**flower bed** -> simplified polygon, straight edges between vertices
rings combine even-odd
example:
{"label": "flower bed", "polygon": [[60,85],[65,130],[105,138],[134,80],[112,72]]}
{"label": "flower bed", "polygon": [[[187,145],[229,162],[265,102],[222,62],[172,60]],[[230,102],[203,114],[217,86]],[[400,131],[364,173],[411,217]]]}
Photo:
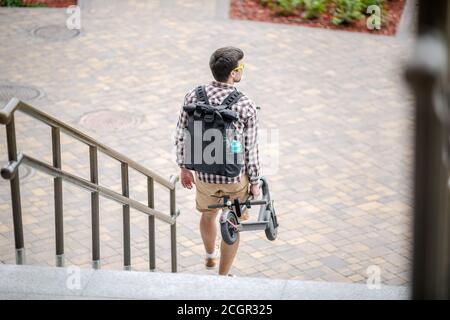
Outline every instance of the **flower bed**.
{"label": "flower bed", "polygon": [[[405,0],[231,0],[230,15],[231,19],[255,20],[259,21],[290,24],[360,32],[364,32],[387,35],[394,35],[402,13]],[[367,26],[367,20],[370,15],[366,13],[367,7],[373,4],[379,5],[381,12],[381,24],[380,29],[376,29],[370,30]]]}

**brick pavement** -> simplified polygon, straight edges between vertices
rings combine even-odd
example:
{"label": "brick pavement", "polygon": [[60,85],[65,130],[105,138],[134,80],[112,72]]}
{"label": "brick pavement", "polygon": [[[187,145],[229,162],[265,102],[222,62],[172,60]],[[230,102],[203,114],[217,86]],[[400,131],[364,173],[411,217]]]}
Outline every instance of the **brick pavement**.
{"label": "brick pavement", "polygon": [[[64,25],[66,15],[62,9],[0,9],[0,84],[33,85],[45,93],[30,103],[72,125],[166,177],[177,172],[171,143],[179,109],[186,91],[198,84],[210,80],[208,61],[210,54],[218,47],[231,44],[241,47],[247,56],[244,80],[238,86],[261,106],[260,120],[261,128],[271,130],[272,138],[278,133],[279,146],[273,149],[261,148],[280,223],[279,238],[270,243],[261,232],[244,233],[233,273],[244,276],[348,282],[366,282],[368,266],[380,266],[382,284],[397,285],[408,284],[410,267],[411,221],[412,111],[411,96],[402,83],[402,66],[411,41],[406,39],[246,21],[224,19],[223,2],[216,6],[216,1],[102,1],[82,2],[82,32],[78,37],[60,42],[33,37],[30,31],[37,27],[52,24]],[[22,185],[22,203],[28,263],[54,265],[53,179],[35,171]],[[66,263],[87,267],[90,263],[90,197],[88,192],[64,183]],[[203,268],[203,251],[194,204],[194,191],[178,189],[178,204],[181,210],[178,227],[179,271],[185,273],[212,273]],[[121,206],[101,197],[100,207],[102,268],[119,269],[122,263]],[[51,163],[50,129],[24,115],[17,115],[18,149]],[[8,182],[0,179],[0,261],[14,263],[11,208]],[[146,270],[148,266],[147,219],[132,209],[132,262],[134,270]],[[63,169],[89,178],[88,147],[62,134]],[[157,221],[157,270],[170,272],[169,226]],[[120,164],[100,155],[100,183],[120,192]],[[131,196],[146,203],[146,179],[130,171]],[[122,128],[114,129],[95,119],[90,122],[99,125],[85,126],[86,113],[111,112],[111,123],[122,124]],[[156,187],[156,207],[168,213],[168,192]],[[0,162],[6,162],[6,137],[3,129],[0,133]],[[267,163],[270,155],[277,172]]]}

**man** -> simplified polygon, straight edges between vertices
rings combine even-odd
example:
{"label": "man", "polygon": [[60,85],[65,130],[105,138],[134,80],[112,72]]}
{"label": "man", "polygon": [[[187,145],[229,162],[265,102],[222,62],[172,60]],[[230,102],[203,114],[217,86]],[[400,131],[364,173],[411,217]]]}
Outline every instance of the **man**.
{"label": "man", "polygon": [[[208,173],[195,170],[195,180],[191,171],[186,168],[185,156],[187,147],[185,131],[188,125],[188,113],[182,108],[178,121],[175,142],[177,149],[177,162],[181,169],[180,179],[183,187],[189,189],[196,185],[196,208],[201,213],[200,230],[206,253],[205,265],[208,269],[216,267],[217,254],[215,241],[217,236],[216,219],[218,209],[209,209],[207,205],[223,202],[223,196],[228,196],[232,202],[236,197],[241,201],[245,201],[250,193],[256,198],[260,193],[258,185],[260,174],[260,169],[257,139],[258,127],[257,109],[255,104],[241,92],[237,101],[230,108],[238,115],[238,120],[233,124],[237,132],[242,134],[244,161],[242,168],[238,175],[233,177]],[[240,82],[244,68],[243,60],[244,56],[242,50],[234,47],[224,47],[215,51],[210,58],[210,69],[215,80],[203,87],[207,102],[212,106],[219,106],[236,89],[233,84]],[[222,241],[220,249],[221,253],[220,258],[219,275],[228,275],[238,249],[240,235],[233,245],[229,245]],[[184,105],[194,104],[199,101],[197,90],[193,89],[185,97]],[[244,220],[249,218],[243,215],[240,219]]]}

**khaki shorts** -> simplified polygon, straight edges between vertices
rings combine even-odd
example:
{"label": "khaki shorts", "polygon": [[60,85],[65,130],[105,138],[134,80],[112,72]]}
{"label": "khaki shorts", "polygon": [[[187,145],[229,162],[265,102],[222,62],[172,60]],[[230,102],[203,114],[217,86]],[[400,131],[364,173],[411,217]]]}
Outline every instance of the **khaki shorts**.
{"label": "khaki shorts", "polygon": [[200,213],[214,214],[218,212],[219,208],[213,209],[208,208],[208,205],[212,204],[216,204],[223,203],[223,196],[228,196],[230,199],[232,201],[237,198],[241,201],[246,201],[249,195],[248,189],[249,187],[249,181],[247,175],[243,174],[239,183],[222,184],[206,183],[201,181],[195,176],[196,194],[196,208]]}

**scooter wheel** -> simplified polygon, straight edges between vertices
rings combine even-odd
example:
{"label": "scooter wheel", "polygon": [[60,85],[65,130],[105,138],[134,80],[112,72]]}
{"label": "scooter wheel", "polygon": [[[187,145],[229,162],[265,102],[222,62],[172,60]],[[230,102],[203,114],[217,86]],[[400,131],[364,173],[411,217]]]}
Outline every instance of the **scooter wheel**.
{"label": "scooter wheel", "polygon": [[234,213],[230,212],[229,211],[226,221],[225,221],[221,223],[221,231],[222,239],[229,245],[231,245],[235,243],[237,239],[238,233],[238,232],[233,225],[238,225],[237,219]]}
{"label": "scooter wheel", "polygon": [[265,230],[265,233],[268,240],[273,241],[277,238],[278,225],[275,214],[275,210],[272,203],[270,210],[266,210],[266,220],[270,221],[269,222],[268,225]]}

